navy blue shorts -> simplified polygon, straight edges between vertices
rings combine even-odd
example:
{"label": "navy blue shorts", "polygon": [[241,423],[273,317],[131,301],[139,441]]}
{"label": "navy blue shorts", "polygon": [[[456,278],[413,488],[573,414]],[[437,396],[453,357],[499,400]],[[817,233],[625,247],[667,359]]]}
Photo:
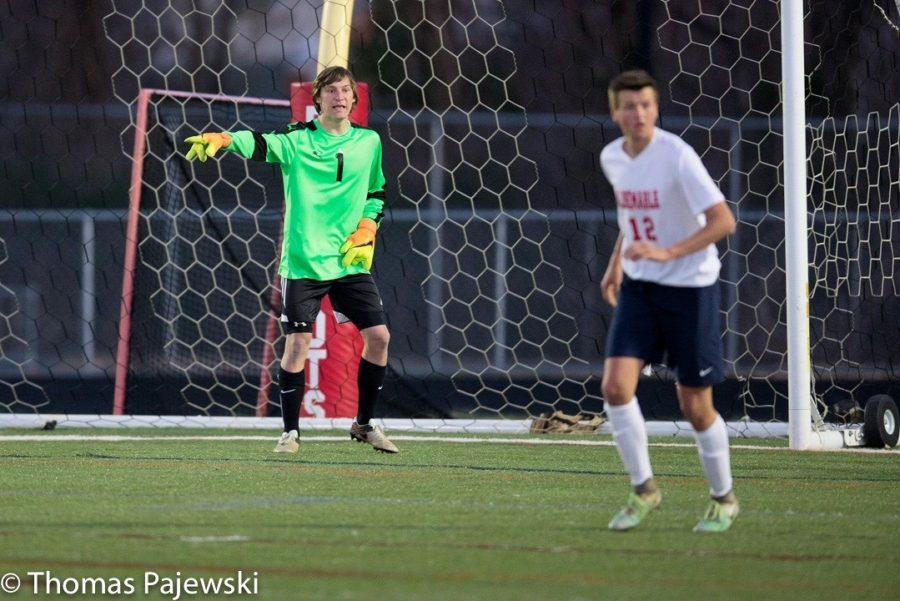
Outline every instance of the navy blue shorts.
{"label": "navy blue shorts", "polygon": [[678,383],[690,387],[710,386],[723,381],[724,371],[720,319],[720,289],[718,283],[705,287],[675,287],[631,279],[626,276],[621,287],[613,320],[606,342],[606,357],[633,357],[642,359],[649,364],[665,363],[669,368],[676,370]]}

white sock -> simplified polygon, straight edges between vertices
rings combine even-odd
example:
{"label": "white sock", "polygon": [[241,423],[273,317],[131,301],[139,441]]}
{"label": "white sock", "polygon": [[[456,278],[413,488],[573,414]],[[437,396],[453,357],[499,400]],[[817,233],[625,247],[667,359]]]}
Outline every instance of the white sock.
{"label": "white sock", "polygon": [[615,442],[619,453],[626,470],[630,476],[632,485],[637,486],[653,477],[648,450],[648,441],[645,423],[636,396],[626,405],[617,406],[607,403],[605,409],[611,425]]}
{"label": "white sock", "polygon": [[701,463],[709,484],[711,497],[720,497],[731,491],[733,486],[731,471],[729,445],[727,430],[725,423],[721,416],[717,415],[716,421],[707,430],[700,432],[695,431]]}

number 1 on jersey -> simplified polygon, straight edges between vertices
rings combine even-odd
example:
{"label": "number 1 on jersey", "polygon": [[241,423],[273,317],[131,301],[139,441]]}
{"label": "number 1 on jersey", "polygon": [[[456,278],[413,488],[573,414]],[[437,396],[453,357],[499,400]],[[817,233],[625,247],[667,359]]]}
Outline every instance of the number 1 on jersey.
{"label": "number 1 on jersey", "polygon": [[[644,237],[646,240],[653,241],[657,240],[655,233],[655,226],[651,217],[643,217],[642,221],[643,225]],[[640,226],[637,219],[633,217],[629,219],[633,232],[635,241],[641,241],[642,239],[640,231]]]}
{"label": "number 1 on jersey", "polygon": [[344,161],[344,155],[342,150],[339,150],[336,155],[337,161],[337,171],[336,182],[341,182],[343,177]]}

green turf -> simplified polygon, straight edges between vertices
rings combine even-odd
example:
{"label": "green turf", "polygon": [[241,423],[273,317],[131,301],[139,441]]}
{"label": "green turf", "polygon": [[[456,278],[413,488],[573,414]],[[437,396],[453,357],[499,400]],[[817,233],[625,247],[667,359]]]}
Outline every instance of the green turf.
{"label": "green turf", "polygon": [[[606,523],[627,495],[627,484],[614,448],[403,442],[399,456],[379,455],[361,443],[306,442],[297,457],[271,454],[272,442],[237,441],[57,442],[0,442],[0,573],[50,570],[55,577],[134,577],[140,595],[144,571],[205,578],[257,571],[260,599],[884,599],[897,597],[900,459],[896,453],[866,454],[734,450],[735,485],[744,509],[732,530],[724,535],[700,535],[690,532],[707,503],[695,448],[653,448],[651,454],[664,497],[662,508],[633,533],[608,533]],[[232,542],[185,541],[185,537],[246,537]],[[138,430],[91,431],[95,434],[138,435],[152,433]],[[257,430],[212,431],[224,435],[262,435]],[[36,598],[26,586],[20,598]]]}

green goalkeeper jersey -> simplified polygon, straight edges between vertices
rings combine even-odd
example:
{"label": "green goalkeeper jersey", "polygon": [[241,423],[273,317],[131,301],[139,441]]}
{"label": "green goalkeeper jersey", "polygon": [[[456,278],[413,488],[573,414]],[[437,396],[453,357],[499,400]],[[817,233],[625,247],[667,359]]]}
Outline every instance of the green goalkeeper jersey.
{"label": "green goalkeeper jersey", "polygon": [[368,218],[379,224],[383,216],[385,178],[382,169],[382,146],[378,134],[369,129],[353,126],[343,135],[329,134],[314,121],[291,124],[285,133],[261,133],[249,131],[229,132],[233,139],[227,149],[248,159],[280,164],[284,181],[285,211],[282,252],[279,273],[282,278],[291,279],[307,278],[322,281],[368,272],[361,264],[343,267],[339,248],[356,229],[361,219]]}

